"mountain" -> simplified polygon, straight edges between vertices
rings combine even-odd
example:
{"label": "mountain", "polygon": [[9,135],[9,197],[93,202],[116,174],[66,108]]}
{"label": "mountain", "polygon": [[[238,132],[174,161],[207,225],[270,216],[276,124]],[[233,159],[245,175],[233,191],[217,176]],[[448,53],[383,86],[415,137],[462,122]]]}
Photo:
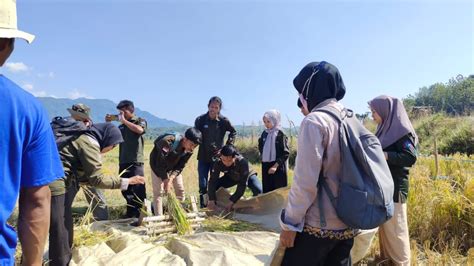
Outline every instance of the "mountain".
{"label": "mountain", "polygon": [[[51,119],[56,116],[70,116],[66,108],[71,108],[72,105],[76,103],[81,103],[85,104],[91,108],[91,116],[94,122],[104,122],[104,118],[106,114],[117,114],[116,103],[106,99],[94,99],[80,98],[72,100],[73,99],[45,97],[38,97],[38,99],[45,107]],[[160,118],[148,112],[135,107],[135,114],[147,120],[149,128],[163,128],[182,127],[184,125],[174,121]]]}

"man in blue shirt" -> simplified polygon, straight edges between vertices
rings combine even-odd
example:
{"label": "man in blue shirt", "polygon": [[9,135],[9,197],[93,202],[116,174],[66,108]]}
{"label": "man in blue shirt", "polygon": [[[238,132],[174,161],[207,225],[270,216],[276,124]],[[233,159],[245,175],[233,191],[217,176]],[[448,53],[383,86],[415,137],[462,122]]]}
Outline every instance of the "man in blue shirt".
{"label": "man in blue shirt", "polygon": [[[4,116],[0,120],[0,183],[2,187],[0,194],[0,265],[14,265],[14,255],[17,242],[17,237],[13,227],[7,224],[7,220],[10,216],[19,197],[19,206],[18,229],[23,255],[23,265],[41,265],[44,246],[48,231],[50,219],[50,191],[47,185],[52,181],[64,175],[61,163],[47,114],[42,106],[33,96],[5,77],[0,74],[0,97]],[[16,20],[16,0],[0,0],[0,66],[2,66],[13,51],[15,38],[21,38],[31,42],[34,36],[18,30]]]}

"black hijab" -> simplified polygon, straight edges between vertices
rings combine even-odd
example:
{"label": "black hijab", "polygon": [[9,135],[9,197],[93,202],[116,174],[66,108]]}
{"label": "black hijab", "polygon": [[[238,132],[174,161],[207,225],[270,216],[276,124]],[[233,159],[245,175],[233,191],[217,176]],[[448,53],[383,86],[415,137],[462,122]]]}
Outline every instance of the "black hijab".
{"label": "black hijab", "polygon": [[104,149],[105,147],[112,146],[119,144],[123,142],[123,138],[121,133],[119,129],[114,125],[112,123],[108,122],[109,123],[99,123],[93,124],[90,128],[90,135],[95,139],[96,139],[100,146],[100,150]]}
{"label": "black hijab", "polygon": [[293,80],[294,85],[299,94],[303,93],[303,97],[306,99],[308,110],[310,111],[320,103],[327,99],[334,98],[339,101],[344,97],[346,89],[338,69],[333,65],[324,61],[319,62],[312,62],[306,65]]}

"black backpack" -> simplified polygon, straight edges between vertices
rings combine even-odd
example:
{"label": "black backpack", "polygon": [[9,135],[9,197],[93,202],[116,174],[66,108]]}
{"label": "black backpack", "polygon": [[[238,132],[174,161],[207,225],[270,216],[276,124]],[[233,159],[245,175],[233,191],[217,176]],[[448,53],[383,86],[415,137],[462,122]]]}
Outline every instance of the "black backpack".
{"label": "black backpack", "polygon": [[70,117],[59,117],[59,116],[52,119],[51,126],[56,142],[58,150],[60,150],[68,144],[79,137],[83,134],[90,131],[88,127],[84,123],[80,121],[76,121],[76,120]]}

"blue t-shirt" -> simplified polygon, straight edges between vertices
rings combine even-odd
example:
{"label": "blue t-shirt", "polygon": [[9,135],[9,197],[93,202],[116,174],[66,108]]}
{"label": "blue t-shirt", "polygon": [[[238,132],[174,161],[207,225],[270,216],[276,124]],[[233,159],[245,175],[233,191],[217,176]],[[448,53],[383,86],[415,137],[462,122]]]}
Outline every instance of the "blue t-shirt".
{"label": "blue t-shirt", "polygon": [[13,228],[6,223],[14,208],[21,188],[27,188],[46,185],[64,175],[64,173],[46,111],[36,98],[2,75],[0,75],[0,103],[2,114],[0,121],[0,183],[1,187],[0,196],[0,265],[14,265],[14,254],[17,242],[17,236]]}

